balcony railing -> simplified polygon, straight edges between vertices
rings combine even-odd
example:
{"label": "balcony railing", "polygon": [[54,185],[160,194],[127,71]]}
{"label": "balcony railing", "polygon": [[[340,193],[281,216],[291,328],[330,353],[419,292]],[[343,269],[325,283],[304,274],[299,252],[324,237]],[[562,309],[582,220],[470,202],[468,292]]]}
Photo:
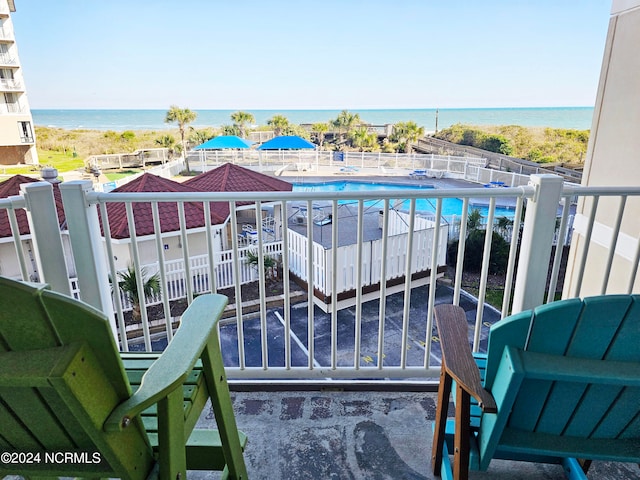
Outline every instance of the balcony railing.
{"label": "balcony railing", "polygon": [[[627,199],[640,196],[640,187],[584,187],[565,185],[557,175],[532,176],[532,184],[515,188],[469,188],[392,192],[364,192],[116,193],[93,193],[90,182],[71,182],[60,184],[81,298],[115,319],[113,329],[124,351],[131,347],[126,340],[125,303],[120,295],[113,295],[108,278],[116,278],[123,253],[129,255],[136,272],[139,292],[143,290],[142,266],[152,264],[160,279],[161,293],[155,300],[140,296],[142,338],[146,350],[171,339],[171,300],[182,297],[189,303],[196,294],[233,285],[235,314],[220,328],[229,377],[266,380],[391,379],[431,379],[439,373],[438,338],[433,334],[432,311],[437,299],[437,284],[446,264],[442,253],[449,227],[442,215],[444,201],[453,198],[462,200],[458,250],[450,253],[458,259],[447,300],[459,305],[465,294],[462,286],[469,206],[479,198],[487,201],[486,223],[493,226],[496,206],[509,198],[515,207],[500,317],[553,300],[559,280],[562,249],[557,248],[552,258],[554,238],[568,238],[569,218],[574,214],[573,237],[578,236],[572,284],[565,286],[565,296],[580,296],[592,241],[600,242],[610,252],[601,263],[601,292],[612,293],[612,276],[628,275],[628,291],[633,290],[640,256],[639,239],[629,240],[620,228],[634,212],[625,214]],[[39,183],[26,186],[24,196],[0,200],[0,209],[7,209],[15,246],[21,243],[14,212],[28,207],[39,278],[61,292],[70,293],[67,264],[59,233],[50,185]],[[268,272],[261,268],[249,272],[259,292],[259,313],[243,316],[242,284],[248,279],[242,272],[250,267],[242,256],[251,249],[258,256],[257,265],[263,265],[265,258],[276,258],[284,292],[281,308],[266,307]],[[472,332],[474,350],[482,350],[489,324],[484,306],[489,278],[492,228],[484,234],[484,248]],[[240,244],[241,225],[250,214],[256,226],[263,225],[264,211],[274,212],[277,236],[275,240],[257,227],[251,247]],[[303,204],[309,213],[319,206],[331,213],[332,223],[315,222],[310,215],[298,233],[291,212]],[[112,239],[109,233],[113,222],[126,220],[109,216],[109,204],[125,203],[128,239]],[[401,242],[394,239],[389,226],[395,220],[394,199],[408,199],[405,230]],[[169,202],[173,205],[181,225],[170,241],[160,230],[161,213]],[[137,235],[136,205],[151,205],[153,232]],[[149,329],[148,304],[161,302],[164,331],[155,334]],[[231,213],[224,225],[211,225],[211,202],[227,202]],[[204,212],[204,228],[188,230],[185,213],[195,204]],[[615,270],[614,253],[630,250],[631,272]],[[365,238],[372,212],[376,217],[379,246],[373,249]],[[290,286],[295,277],[308,298],[306,303],[293,305]],[[333,255],[333,245],[339,245],[349,233],[356,238],[347,256]],[[617,200],[615,225],[607,230],[596,220],[610,209]],[[23,249],[15,249],[23,279],[31,278]],[[428,196],[436,210],[423,218],[416,204]],[[346,208],[356,227],[350,227],[339,219]],[[583,212],[576,214],[571,200],[578,198]],[[420,234],[423,222],[428,222],[428,237]],[[349,289],[330,288],[349,281]],[[172,250],[176,238],[180,241],[179,251]],[[329,237],[331,247],[322,246]]]}
{"label": "balcony railing", "polygon": [[9,53],[2,52],[1,54],[0,52],[0,65],[8,65],[13,66],[18,65],[18,63],[17,58],[12,55]]}
{"label": "balcony railing", "polygon": [[14,35],[13,30],[4,25],[1,26],[0,27],[0,39],[5,40],[12,40],[14,39]]}
{"label": "balcony railing", "polygon": [[19,102],[15,102],[13,103],[0,103],[0,113],[22,113],[26,112],[26,110]]}
{"label": "balcony railing", "polygon": [[0,90],[9,91],[22,91],[23,89],[22,83],[19,80],[15,79],[0,79]]}

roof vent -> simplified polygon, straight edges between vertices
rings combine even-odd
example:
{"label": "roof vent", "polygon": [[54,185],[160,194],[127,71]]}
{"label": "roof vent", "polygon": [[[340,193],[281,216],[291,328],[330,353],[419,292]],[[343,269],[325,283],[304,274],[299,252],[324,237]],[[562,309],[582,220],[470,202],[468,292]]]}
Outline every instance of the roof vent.
{"label": "roof vent", "polygon": [[42,179],[50,183],[55,184],[59,183],[62,181],[58,179],[58,171],[56,168],[50,167],[45,167],[41,169],[41,173]]}

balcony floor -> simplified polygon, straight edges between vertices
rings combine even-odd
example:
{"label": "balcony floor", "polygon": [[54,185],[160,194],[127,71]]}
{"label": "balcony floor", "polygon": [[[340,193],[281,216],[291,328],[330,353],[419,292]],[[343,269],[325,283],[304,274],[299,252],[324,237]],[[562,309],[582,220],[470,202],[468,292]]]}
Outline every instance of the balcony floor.
{"label": "balcony floor", "polygon": [[[264,392],[232,392],[238,426],[250,437],[245,453],[249,477],[253,479],[433,479],[430,469],[430,456],[432,440],[431,423],[435,416],[436,394],[403,392],[348,392],[334,391]],[[523,480],[543,478],[549,480],[565,478],[561,466],[494,461],[487,473],[471,473],[470,479]],[[588,478],[601,480],[612,479],[620,480],[640,478],[639,465],[595,462],[589,472]],[[200,426],[214,425],[212,411],[200,419]],[[214,474],[190,472],[189,478],[217,478]]]}

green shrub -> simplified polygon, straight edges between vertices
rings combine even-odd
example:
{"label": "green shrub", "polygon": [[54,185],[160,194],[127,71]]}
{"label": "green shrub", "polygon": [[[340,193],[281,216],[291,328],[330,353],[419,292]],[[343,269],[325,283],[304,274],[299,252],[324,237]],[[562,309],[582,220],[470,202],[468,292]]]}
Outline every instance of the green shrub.
{"label": "green shrub", "polygon": [[508,139],[502,135],[493,134],[489,134],[484,136],[479,147],[485,150],[506,155],[511,155],[513,151],[513,147]]}
{"label": "green shrub", "polygon": [[[470,272],[480,272],[482,266],[485,235],[485,230],[472,230],[468,236],[465,245],[465,250],[463,270]],[[505,274],[509,255],[509,243],[501,236],[497,233],[493,231],[489,264],[489,274]],[[455,266],[457,262],[457,253],[459,241],[450,242],[447,252],[450,265]]]}

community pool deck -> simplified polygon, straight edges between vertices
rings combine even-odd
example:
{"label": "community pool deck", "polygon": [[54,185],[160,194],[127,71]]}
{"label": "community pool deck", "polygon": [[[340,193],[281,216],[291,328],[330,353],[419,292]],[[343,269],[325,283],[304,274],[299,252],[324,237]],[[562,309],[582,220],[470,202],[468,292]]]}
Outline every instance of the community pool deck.
{"label": "community pool deck", "polygon": [[[413,187],[417,186],[441,189],[478,188],[478,184],[456,179],[439,179],[425,178],[415,179],[402,176],[317,177],[313,176],[295,177],[286,177],[285,179],[300,186],[347,181]],[[331,243],[332,225],[337,219],[323,222],[332,212],[331,201],[315,201],[311,212],[307,212],[309,206],[304,202],[297,202],[290,205],[287,212],[287,227],[306,236],[307,230],[306,221],[316,219],[313,223],[313,240],[327,249],[332,247]],[[338,246],[357,244],[358,218],[358,201],[348,203],[341,203],[338,207]],[[364,211],[363,238],[364,242],[380,239],[383,231],[379,227],[379,213],[383,207],[384,202],[380,201],[373,205],[364,205]],[[515,208],[516,198],[500,198],[496,206],[511,209]],[[472,207],[487,207],[490,201],[485,198],[471,198],[468,203]],[[431,188],[425,188],[426,199]]]}

